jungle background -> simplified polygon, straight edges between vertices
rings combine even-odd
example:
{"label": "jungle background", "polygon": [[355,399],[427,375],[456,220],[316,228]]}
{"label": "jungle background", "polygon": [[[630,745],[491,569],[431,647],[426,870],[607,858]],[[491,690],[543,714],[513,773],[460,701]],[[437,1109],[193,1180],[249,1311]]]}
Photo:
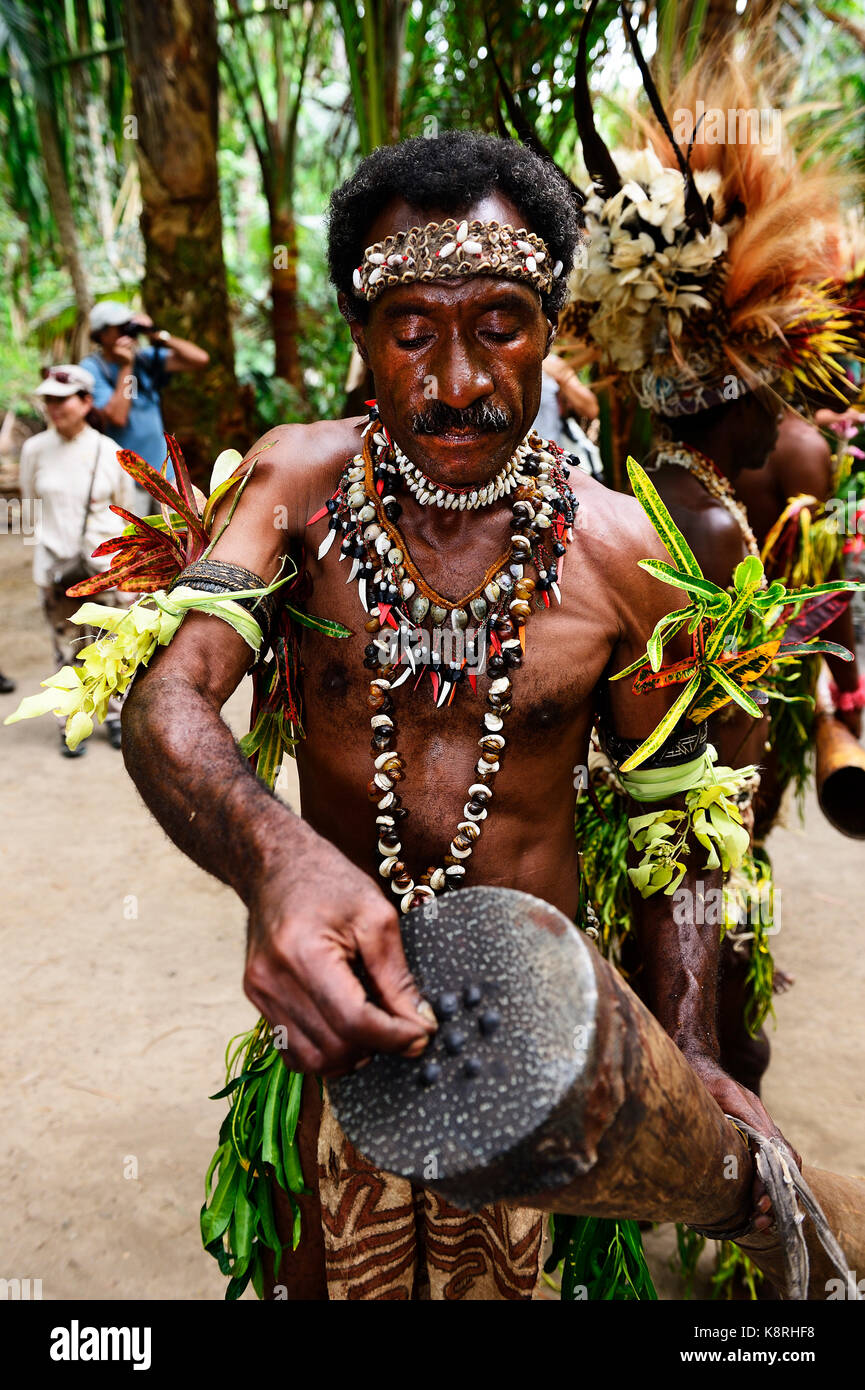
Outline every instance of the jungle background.
{"label": "jungle background", "polygon": [[[350,343],[327,278],[325,210],[330,192],[372,148],[382,143],[460,126],[510,134],[492,56],[548,150],[567,169],[581,175],[572,106],[573,70],[583,6],[570,0],[498,0],[456,4],[449,0],[37,0],[0,0],[0,421],[0,456],[15,454],[15,428],[42,427],[29,397],[46,363],[77,360],[89,349],[85,317],[96,299],[119,298],[153,315],[159,325],[206,348],[212,361],[207,372],[177,374],[164,398],[165,419],[200,478],[222,447],[245,446],[274,423],[344,414]],[[646,52],[662,70],[677,56],[687,62],[729,30],[769,22],[777,55],[793,73],[792,97],[855,174],[865,168],[865,10],[859,0],[639,0],[632,8]],[[614,0],[602,0],[594,17],[589,50],[599,123],[612,140],[640,86]]]}

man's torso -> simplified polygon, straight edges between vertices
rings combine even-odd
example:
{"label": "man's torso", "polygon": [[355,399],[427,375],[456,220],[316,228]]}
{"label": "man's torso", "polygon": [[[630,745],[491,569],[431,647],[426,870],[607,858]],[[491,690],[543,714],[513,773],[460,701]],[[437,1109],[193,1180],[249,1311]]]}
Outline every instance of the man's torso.
{"label": "man's torso", "polygon": [[[616,535],[610,494],[575,470],[572,480],[581,504],[561,583],[562,603],[534,610],[525,627],[524,665],[510,673],[512,710],[503,718],[506,743],[487,818],[468,865],[467,882],[504,884],[542,895],[573,916],[577,901],[577,865],[573,826],[575,767],[586,762],[596,689],[609,663],[618,635],[618,617],[608,581],[616,565]],[[359,866],[374,875],[382,856],[376,850],[375,808],[366,792],[374,770],[368,695],[373,672],[363,666],[364,649],[372,639],[355,584],[346,584],[351,560],[338,561],[338,544],[319,562],[315,553],[327,533],[324,519],[308,528],[306,567],[312,586],[303,606],[311,613],[341,622],[353,631],[349,639],[333,639],[304,628],[301,641],[304,739],[298,751],[303,816]],[[436,709],[429,673],[411,677],[394,694],[395,747],[405,762],[405,778],[396,787],[409,814],[400,826],[401,855],[416,883],[428,867],[443,864],[476,775],[489,675],[479,675],[476,693],[463,681],[450,704]],[[415,564],[431,588],[453,600],[474,588],[490,565],[506,550],[513,527],[509,503],[470,514],[446,544],[428,530],[426,518],[413,511],[398,522]],[[311,479],[306,515],[317,512],[334,489],[341,469],[330,467]],[[350,450],[358,448],[356,431],[347,434]]]}

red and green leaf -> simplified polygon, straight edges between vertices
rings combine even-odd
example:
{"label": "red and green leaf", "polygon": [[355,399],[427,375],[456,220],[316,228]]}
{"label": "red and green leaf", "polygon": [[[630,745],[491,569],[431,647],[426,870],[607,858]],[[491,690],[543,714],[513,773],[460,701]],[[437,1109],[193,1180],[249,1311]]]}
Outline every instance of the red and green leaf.
{"label": "red and green leaf", "polygon": [[120,450],[117,455],[122,467],[132,477],[155,499],[173,509],[182,517],[190,531],[194,533],[201,542],[206,545],[209,539],[196,509],[191,508],[175,487],[135,453],[129,450]]}

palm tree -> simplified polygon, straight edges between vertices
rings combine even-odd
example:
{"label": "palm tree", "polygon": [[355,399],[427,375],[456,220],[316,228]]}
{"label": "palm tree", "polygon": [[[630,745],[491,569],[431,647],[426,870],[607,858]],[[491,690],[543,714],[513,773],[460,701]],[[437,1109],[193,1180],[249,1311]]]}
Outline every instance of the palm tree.
{"label": "palm tree", "polygon": [[142,190],[141,228],[145,243],[144,305],[155,319],[209,351],[211,363],[204,374],[179,374],[170,387],[172,420],[194,477],[204,477],[219,449],[249,444],[246,397],[239,392],[234,369],[234,351],[223,254],[217,164],[218,114],[218,46],[213,0],[161,0],[155,7],[150,0],[127,0],[124,11],[126,52],[136,125],[134,142]]}
{"label": "palm tree", "polygon": [[275,353],[275,374],[291,384],[302,399],[305,393],[298,347],[298,248],[294,198],[299,147],[298,128],[302,99],[320,29],[320,7],[317,0],[298,0],[290,7],[264,14],[240,8],[236,0],[228,0],[230,32],[221,46],[221,58],[259,165],[269,215],[272,330]]}
{"label": "palm tree", "polygon": [[[82,255],[71,190],[69,150],[65,147],[57,113],[63,109],[58,65],[69,49],[62,6],[55,0],[45,0],[39,5],[26,5],[20,0],[0,0],[0,108],[6,129],[5,158],[15,199],[27,220],[45,233],[56,230],[57,248],[69,274],[77,308],[77,335],[81,337],[92,300]],[[41,154],[41,171],[45,191],[44,196],[30,166],[34,154]]]}

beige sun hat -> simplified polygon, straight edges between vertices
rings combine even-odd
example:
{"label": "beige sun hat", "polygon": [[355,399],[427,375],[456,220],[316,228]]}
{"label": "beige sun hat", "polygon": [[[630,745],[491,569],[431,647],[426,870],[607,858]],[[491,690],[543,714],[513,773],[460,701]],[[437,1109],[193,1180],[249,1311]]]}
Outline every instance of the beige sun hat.
{"label": "beige sun hat", "polygon": [[95,378],[87,369],[75,364],[62,364],[48,368],[41,384],[33,394],[40,397],[67,397],[83,390],[92,395],[95,385]]}

